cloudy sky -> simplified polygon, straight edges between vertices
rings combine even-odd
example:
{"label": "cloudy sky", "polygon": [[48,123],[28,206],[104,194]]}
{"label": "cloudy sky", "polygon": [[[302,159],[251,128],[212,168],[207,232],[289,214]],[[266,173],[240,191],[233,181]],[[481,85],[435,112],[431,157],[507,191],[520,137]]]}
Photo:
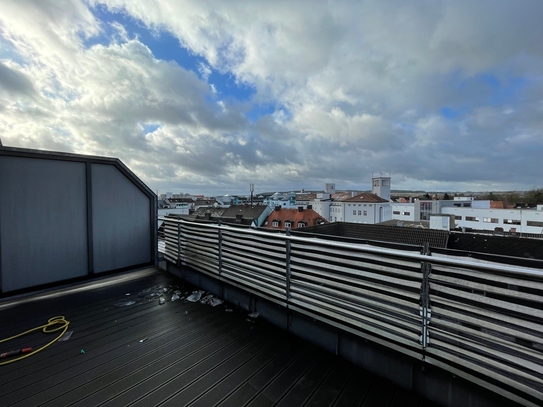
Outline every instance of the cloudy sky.
{"label": "cloudy sky", "polygon": [[319,189],[327,182],[335,182],[338,189],[368,189],[372,172],[391,172],[393,189],[448,190],[522,190],[543,186],[543,1],[539,0],[360,0],[346,1],[216,0],[0,0],[0,135],[3,145],[119,157],[155,191],[218,194],[248,193],[249,183],[254,183],[256,191]]}

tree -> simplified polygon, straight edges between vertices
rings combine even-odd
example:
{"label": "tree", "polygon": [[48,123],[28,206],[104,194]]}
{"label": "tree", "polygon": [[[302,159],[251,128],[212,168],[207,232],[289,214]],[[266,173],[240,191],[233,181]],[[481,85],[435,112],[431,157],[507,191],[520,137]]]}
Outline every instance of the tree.
{"label": "tree", "polygon": [[510,204],[516,205],[517,203],[521,201],[519,194],[516,192],[510,192],[505,196],[505,200]]}
{"label": "tree", "polygon": [[543,204],[543,188],[533,188],[533,189],[529,191],[524,194],[524,199],[525,203],[532,205]]}
{"label": "tree", "polygon": [[449,195],[447,195],[449,194],[445,192],[444,197],[443,195],[443,200],[449,200],[451,199]]}

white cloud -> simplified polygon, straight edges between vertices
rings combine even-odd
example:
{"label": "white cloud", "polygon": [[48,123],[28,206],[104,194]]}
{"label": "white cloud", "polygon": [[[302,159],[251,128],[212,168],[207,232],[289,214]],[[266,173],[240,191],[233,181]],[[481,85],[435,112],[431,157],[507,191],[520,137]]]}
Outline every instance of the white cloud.
{"label": "white cloud", "polygon": [[[339,185],[367,186],[372,171],[393,171],[396,187],[420,187],[416,179],[453,189],[481,185],[509,185],[519,181],[516,166],[536,168],[543,152],[543,48],[543,27],[537,17],[543,13],[543,4],[537,0],[514,3],[507,1],[298,1],[152,1],[7,1],[0,3],[0,127],[4,144],[120,157],[147,181],[159,186],[187,184],[211,189],[238,188],[256,178],[270,189],[320,187],[326,179]],[[202,57],[193,73],[172,62],[158,60],[140,38],[132,36],[119,21],[97,21],[93,8],[104,4],[156,32],[168,31],[192,54]],[[256,89],[255,102],[274,104],[275,112],[252,122],[244,115],[253,105],[222,97],[215,84],[207,83],[213,70],[233,77],[234,82]],[[115,34],[102,45],[86,46],[86,40],[105,35],[106,23]],[[523,189],[541,182],[535,171],[523,175]],[[161,127],[145,135],[141,123],[155,123]],[[452,107],[451,118],[441,114],[442,107]]]}

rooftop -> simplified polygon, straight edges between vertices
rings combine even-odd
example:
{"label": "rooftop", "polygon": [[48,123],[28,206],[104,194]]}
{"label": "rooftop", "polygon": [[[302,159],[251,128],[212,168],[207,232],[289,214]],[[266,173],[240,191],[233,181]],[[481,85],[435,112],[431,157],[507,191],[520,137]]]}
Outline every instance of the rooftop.
{"label": "rooftop", "polygon": [[281,208],[279,207],[270,214],[267,219],[267,223],[262,227],[266,229],[274,229],[273,222],[279,222],[279,227],[284,228],[284,222],[290,222],[293,228],[297,228],[299,223],[303,223],[307,226],[312,226],[321,223],[328,223],[328,221],[312,209],[307,209]]}
{"label": "rooftop", "polygon": [[377,195],[372,193],[367,192],[365,193],[361,193],[353,197],[345,199],[342,199],[342,201],[347,202],[352,202],[373,203],[379,203],[390,202],[387,200],[382,198]]}
{"label": "rooftop", "polygon": [[[54,343],[47,349],[20,361],[0,367],[0,405],[26,406],[30,405],[55,406],[65,405],[88,406],[104,405],[231,406],[252,405],[317,406],[429,406],[428,402],[407,391],[258,318],[248,318],[246,312],[227,304],[213,306],[181,300],[170,302],[171,290],[179,288],[183,295],[194,289],[170,274],[152,268],[6,301],[0,303],[0,317],[3,322],[2,336],[9,336],[43,324],[52,316],[63,315],[69,322],[74,335],[67,341]],[[50,340],[41,331],[10,342],[9,348],[36,346]],[[167,301],[163,306],[151,295],[160,288],[168,288]],[[135,301],[133,305],[119,306],[127,301]]]}

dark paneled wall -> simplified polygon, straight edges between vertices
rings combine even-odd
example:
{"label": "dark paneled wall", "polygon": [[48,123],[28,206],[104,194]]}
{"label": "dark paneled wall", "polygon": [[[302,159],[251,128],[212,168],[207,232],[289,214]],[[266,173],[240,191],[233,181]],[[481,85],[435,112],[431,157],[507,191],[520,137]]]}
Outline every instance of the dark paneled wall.
{"label": "dark paneled wall", "polygon": [[83,276],[87,274],[87,222],[85,172],[85,163],[14,157],[0,157],[0,219],[2,290],[6,292],[37,285]]}
{"label": "dark paneled wall", "polygon": [[156,264],[156,195],[117,159],[84,156],[14,148],[0,147],[0,294],[121,269]]}
{"label": "dark paneled wall", "polygon": [[149,198],[123,174],[114,166],[108,165],[92,164],[92,199],[93,217],[94,271],[98,273],[114,269],[124,268],[136,264],[147,263],[151,261],[151,248],[149,244],[149,232],[151,203]]}

